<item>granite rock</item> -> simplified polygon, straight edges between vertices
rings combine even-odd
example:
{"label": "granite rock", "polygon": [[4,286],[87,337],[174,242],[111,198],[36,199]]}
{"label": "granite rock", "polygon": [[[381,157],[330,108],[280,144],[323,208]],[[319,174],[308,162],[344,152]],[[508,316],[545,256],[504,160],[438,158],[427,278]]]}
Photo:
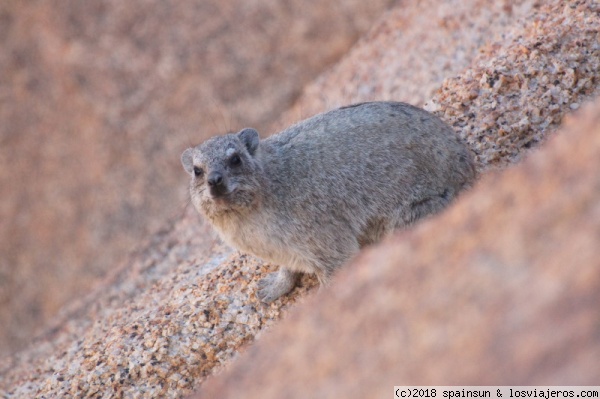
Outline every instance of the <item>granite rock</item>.
{"label": "granite rock", "polygon": [[484,45],[496,42],[503,42],[504,36],[520,21],[529,22],[540,2],[533,0],[504,0],[491,2],[482,0],[451,0],[443,2],[437,0],[405,1],[401,7],[392,8],[351,50],[342,60],[305,87],[303,92],[290,111],[283,114],[276,126],[280,128],[295,120],[350,103],[377,100],[399,100],[421,107],[437,92],[445,79],[455,76],[468,67]]}
{"label": "granite rock", "polygon": [[598,72],[600,68],[600,30],[599,21],[600,5],[593,1],[577,1],[571,2],[549,1],[537,5],[533,18],[519,21],[517,27],[505,32],[500,43],[496,41],[482,47],[469,68],[458,75],[445,80],[441,88],[427,104],[425,108],[436,113],[455,128],[474,151],[480,171],[491,167],[500,167],[516,161],[548,136],[548,132],[557,127],[565,114],[579,108],[581,104],[598,93]]}

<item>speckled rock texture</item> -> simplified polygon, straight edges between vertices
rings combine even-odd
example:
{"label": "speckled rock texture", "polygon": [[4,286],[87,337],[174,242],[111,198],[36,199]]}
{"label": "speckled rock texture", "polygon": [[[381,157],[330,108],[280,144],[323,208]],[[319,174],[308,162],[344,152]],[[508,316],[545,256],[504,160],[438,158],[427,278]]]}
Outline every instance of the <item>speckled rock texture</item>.
{"label": "speckled rock texture", "polygon": [[436,113],[456,129],[475,153],[480,169],[504,165],[516,161],[532,147],[544,139],[549,129],[556,128],[565,113],[579,108],[581,103],[598,91],[598,74],[600,70],[600,35],[599,22],[600,4],[594,1],[542,2],[534,17],[520,23],[518,29],[509,30],[503,35],[502,42],[495,42],[481,48],[471,67],[454,77],[448,78],[425,108]]}
{"label": "speckled rock texture", "polygon": [[[289,383],[294,392],[343,392],[391,394],[392,384],[447,381],[484,383],[522,371],[515,383],[551,381],[554,374],[568,382],[567,374],[589,378],[594,368],[578,369],[597,359],[596,322],[598,277],[593,272],[598,219],[594,202],[598,194],[597,163],[597,143],[580,155],[570,137],[582,137],[587,128],[572,128],[517,169],[489,177],[466,195],[448,212],[365,253],[349,270],[342,272],[329,289],[315,297],[303,295],[316,284],[309,277],[290,295],[267,306],[256,302],[256,282],[274,267],[222,247],[189,206],[177,221],[146,243],[98,290],[66,309],[50,330],[27,349],[0,361],[0,390],[10,397],[182,397],[229,363],[221,378],[210,383],[201,397],[233,396],[238,383],[253,392],[280,397],[295,371],[301,384]],[[457,21],[471,27],[466,16],[487,15],[490,29],[476,40],[465,64],[439,81],[436,94],[426,79],[441,74],[437,60],[429,74],[420,63],[415,69],[372,89],[373,97],[388,85],[411,81],[407,97],[422,87],[419,97],[453,125],[477,155],[481,171],[520,159],[507,149],[520,153],[540,142],[500,141],[487,127],[485,118],[470,118],[468,128],[452,112],[464,106],[481,115],[489,104],[470,105],[485,95],[485,80],[477,96],[466,96],[460,83],[484,70],[479,51],[495,61],[505,59],[506,72],[522,68],[516,42],[533,34],[533,26],[538,40],[562,44],[551,49],[538,48],[536,70],[551,62],[568,62],[572,41],[589,43],[578,79],[590,78],[590,87],[573,85],[560,90],[566,95],[548,125],[527,118],[523,127],[528,135],[548,136],[575,102],[582,105],[598,91],[599,68],[598,29],[600,22],[595,1],[565,2],[559,0],[498,9],[476,1],[455,3]],[[392,60],[401,64],[408,55],[380,45],[403,35],[403,25],[393,22],[401,13],[395,9],[357,46],[366,53],[372,39],[372,54],[396,51],[385,67],[393,69]],[[491,99],[502,109],[522,98],[522,113],[527,116],[538,89],[508,85]],[[281,329],[261,336],[259,346],[245,358],[243,351],[264,329],[283,317]],[[414,35],[423,46],[444,27],[424,24]],[[358,69],[372,61],[355,49],[341,64]],[[572,34],[562,43],[552,32],[567,19]],[[330,352],[304,352],[329,339],[335,341]],[[388,369],[406,372],[401,379],[380,379]],[[484,363],[487,349],[501,360],[495,373],[492,362]],[[337,75],[329,73],[309,87],[326,86]],[[402,8],[408,12],[432,2],[404,2]],[[338,70],[352,77],[347,84],[356,86],[365,75]],[[479,131],[500,144],[489,146],[476,138]],[[317,375],[328,376],[312,389],[307,378]],[[581,360],[561,368],[556,356]],[[572,237],[575,250],[559,245],[564,236]],[[598,113],[596,107],[580,120],[583,127]],[[460,49],[465,39],[458,34],[448,45]],[[390,352],[379,357],[361,349],[371,347]],[[438,365],[430,363],[437,354],[453,353]],[[487,370],[490,380],[475,381],[475,372]],[[333,351],[344,343],[351,359]],[[280,374],[268,370],[268,358],[277,363]],[[574,189],[575,206],[562,209]],[[571,227],[583,222],[581,236],[572,234]],[[350,367],[350,363],[369,365],[368,371]],[[409,361],[404,361],[391,350],[403,350]],[[446,64],[452,64],[454,52],[447,50]],[[457,250],[444,260],[443,248]],[[456,363],[457,355],[464,352],[466,362]],[[272,342],[278,352],[264,353]],[[344,315],[357,314],[342,321],[334,311]],[[330,301],[331,311],[323,308],[322,300]],[[296,361],[300,368],[280,368]],[[298,301],[297,310],[289,314],[287,309]],[[307,360],[314,356],[320,360],[314,366]],[[398,88],[395,100],[406,99]],[[573,255],[582,262],[566,262]],[[340,381],[358,381],[338,387]],[[544,174],[558,170],[556,178]],[[421,11],[435,13],[436,6]],[[232,361],[241,350],[240,362]],[[308,93],[300,101],[309,104]],[[307,325],[295,329],[302,319]]]}
{"label": "speckled rock texture", "polygon": [[109,271],[118,265],[142,238],[162,227],[187,202],[186,181],[178,160],[182,149],[218,133],[251,125],[261,129],[290,106],[306,83],[341,56],[393,1],[334,0],[329,2],[285,0],[186,0],[167,3],[159,0],[44,0],[40,1],[0,1],[0,327],[0,354],[19,349],[67,301],[86,292]]}
{"label": "speckled rock texture", "polygon": [[268,272],[268,267],[245,255],[238,255],[215,240],[210,228],[201,221],[190,206],[187,215],[152,238],[138,254],[133,255],[126,267],[115,272],[104,286],[70,309],[65,310],[48,332],[30,348],[0,362],[1,392],[4,396],[24,398],[102,397],[108,393],[115,396],[156,398],[179,397],[190,390],[216,367],[229,359],[264,328],[280,317],[280,313],[315,284],[308,279],[283,304],[281,300],[276,306],[265,306],[256,299],[257,281]]}
{"label": "speckled rock texture", "polygon": [[[503,38],[516,22],[525,16],[531,16],[542,2],[531,0],[503,0],[491,2],[483,0],[451,0],[443,2],[437,0],[405,1],[401,6],[391,9],[353,48],[346,57],[306,87],[302,95],[291,110],[282,115],[277,125],[279,129],[296,120],[350,103],[377,100],[401,100],[420,107],[433,96],[445,79],[454,76],[470,65],[482,46],[496,41],[503,42]],[[529,17],[522,21],[530,21]]]}
{"label": "speckled rock texture", "polygon": [[366,251],[337,276],[331,289],[317,293],[294,310],[224,373],[206,382],[194,398],[391,398],[393,385],[595,385],[600,379],[600,333],[600,246],[600,100],[577,116],[541,149],[514,167],[486,175],[473,190],[443,214]]}

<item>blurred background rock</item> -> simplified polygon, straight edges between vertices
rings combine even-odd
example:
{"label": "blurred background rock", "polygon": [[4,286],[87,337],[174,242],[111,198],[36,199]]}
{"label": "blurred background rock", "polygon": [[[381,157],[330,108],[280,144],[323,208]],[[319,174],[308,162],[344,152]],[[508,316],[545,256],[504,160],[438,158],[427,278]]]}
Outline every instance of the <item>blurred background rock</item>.
{"label": "blurred background rock", "polygon": [[0,326],[0,355],[22,348],[68,300],[84,294],[145,237],[186,206],[186,178],[179,166],[180,151],[212,135],[250,125],[264,131],[292,104],[305,84],[343,55],[393,1],[389,0],[281,1],[218,0],[165,2],[156,0],[114,1],[89,1],[59,0],[31,1],[10,0],[0,3]]}

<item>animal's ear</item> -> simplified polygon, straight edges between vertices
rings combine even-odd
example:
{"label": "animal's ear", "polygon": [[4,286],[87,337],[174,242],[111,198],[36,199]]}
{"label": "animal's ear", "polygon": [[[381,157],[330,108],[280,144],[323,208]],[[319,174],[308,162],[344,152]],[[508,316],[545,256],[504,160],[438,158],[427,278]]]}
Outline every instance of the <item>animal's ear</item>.
{"label": "animal's ear", "polygon": [[259,143],[259,134],[255,129],[251,128],[245,128],[238,133],[239,138],[246,147],[250,155],[254,155],[258,147]]}
{"label": "animal's ear", "polygon": [[188,148],[182,153],[181,158],[181,162],[183,166],[184,170],[190,174],[193,174],[193,148]]}

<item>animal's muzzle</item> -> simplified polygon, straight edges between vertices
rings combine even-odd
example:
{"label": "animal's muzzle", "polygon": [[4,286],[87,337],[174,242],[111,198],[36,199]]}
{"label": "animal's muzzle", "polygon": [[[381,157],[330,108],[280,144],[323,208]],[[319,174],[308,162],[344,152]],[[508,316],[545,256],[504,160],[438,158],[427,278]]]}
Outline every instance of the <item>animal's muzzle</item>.
{"label": "animal's muzzle", "polygon": [[214,171],[210,173],[207,179],[207,181],[211,195],[217,197],[222,195],[226,193],[226,187],[223,175],[219,172]]}

